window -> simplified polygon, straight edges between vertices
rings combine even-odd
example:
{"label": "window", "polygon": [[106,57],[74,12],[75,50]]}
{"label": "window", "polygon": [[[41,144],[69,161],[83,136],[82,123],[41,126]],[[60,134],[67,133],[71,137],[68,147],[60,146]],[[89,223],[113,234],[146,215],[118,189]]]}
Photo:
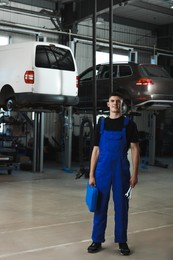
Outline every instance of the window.
{"label": "window", "polygon": [[93,77],[93,69],[89,69],[91,70],[88,70],[85,74],[80,77],[80,80],[91,80]]}
{"label": "window", "polygon": [[158,66],[149,66],[143,65],[145,66],[141,66],[142,71],[144,72],[147,77],[157,77],[170,78],[170,76],[166,70],[162,67]]}
{"label": "window", "polygon": [[99,70],[98,77],[100,79],[105,79],[109,78],[109,65],[101,65],[100,72]]}
{"label": "window", "polygon": [[119,77],[130,76],[132,74],[131,67],[127,65],[120,65],[119,68]]}
{"label": "window", "polygon": [[[110,71],[110,69],[109,65],[102,65],[100,70],[98,74],[98,79],[109,79]],[[113,65],[113,77],[117,77],[117,65]]]}
{"label": "window", "polygon": [[[96,64],[109,63],[109,50],[106,52],[96,51]],[[128,52],[126,55],[114,54],[113,55],[113,63],[128,62]]]}
{"label": "window", "polygon": [[[80,75],[80,80],[92,80],[93,78],[93,68],[89,68],[89,69]],[[98,77],[100,69],[100,67],[102,66],[98,65],[96,67],[96,77]]]}
{"label": "window", "polygon": [[72,71],[76,71],[75,70],[73,59],[70,51],[66,49],[55,47],[57,46],[52,46],[38,45],[36,48],[36,59],[35,63],[36,67],[48,68],[55,69]]}
{"label": "window", "polygon": [[113,69],[113,77],[117,77],[117,65],[115,66],[114,64]]}

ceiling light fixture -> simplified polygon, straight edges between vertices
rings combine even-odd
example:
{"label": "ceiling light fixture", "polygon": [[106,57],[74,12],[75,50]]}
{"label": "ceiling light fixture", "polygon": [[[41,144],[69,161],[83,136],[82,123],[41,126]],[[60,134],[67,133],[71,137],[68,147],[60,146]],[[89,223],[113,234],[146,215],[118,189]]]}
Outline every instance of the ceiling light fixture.
{"label": "ceiling light fixture", "polygon": [[104,19],[101,17],[97,17],[96,22],[97,25],[102,25],[104,23]]}
{"label": "ceiling light fixture", "polygon": [[0,0],[0,6],[7,5],[9,4],[9,0]]}

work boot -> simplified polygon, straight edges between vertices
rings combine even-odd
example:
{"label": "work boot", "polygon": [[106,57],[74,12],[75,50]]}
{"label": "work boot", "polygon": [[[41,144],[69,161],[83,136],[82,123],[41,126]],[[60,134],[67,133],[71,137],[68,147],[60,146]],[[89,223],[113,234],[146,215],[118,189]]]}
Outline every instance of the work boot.
{"label": "work boot", "polygon": [[92,243],[88,248],[88,253],[95,253],[99,251],[100,251],[101,247],[101,243],[97,243],[93,242]]}
{"label": "work boot", "polygon": [[128,243],[119,243],[119,249],[122,255],[129,255],[130,254],[130,250],[127,244]]}

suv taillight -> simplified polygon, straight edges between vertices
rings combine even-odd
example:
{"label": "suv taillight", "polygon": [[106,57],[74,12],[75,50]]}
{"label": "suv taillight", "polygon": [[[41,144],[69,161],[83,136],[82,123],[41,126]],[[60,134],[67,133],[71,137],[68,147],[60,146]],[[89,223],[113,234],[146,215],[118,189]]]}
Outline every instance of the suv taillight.
{"label": "suv taillight", "polygon": [[147,86],[149,84],[153,85],[153,81],[151,79],[147,78],[140,78],[140,79],[136,81],[136,85],[141,86],[142,85]]}
{"label": "suv taillight", "polygon": [[76,88],[78,88],[78,76],[76,76]]}
{"label": "suv taillight", "polygon": [[34,71],[30,70],[29,70],[25,72],[24,79],[26,84],[34,84]]}

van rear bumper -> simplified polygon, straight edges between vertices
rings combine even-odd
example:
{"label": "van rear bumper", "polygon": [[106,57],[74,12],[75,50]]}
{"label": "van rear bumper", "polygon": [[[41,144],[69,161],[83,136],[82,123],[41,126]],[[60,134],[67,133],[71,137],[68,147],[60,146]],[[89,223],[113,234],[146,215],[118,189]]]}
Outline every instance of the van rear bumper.
{"label": "van rear bumper", "polygon": [[35,107],[44,106],[56,107],[60,105],[66,106],[70,106],[77,105],[79,101],[79,100],[78,96],[73,96],[55,95],[39,94],[35,93],[17,93],[15,94],[16,104],[18,106],[31,106]]}

